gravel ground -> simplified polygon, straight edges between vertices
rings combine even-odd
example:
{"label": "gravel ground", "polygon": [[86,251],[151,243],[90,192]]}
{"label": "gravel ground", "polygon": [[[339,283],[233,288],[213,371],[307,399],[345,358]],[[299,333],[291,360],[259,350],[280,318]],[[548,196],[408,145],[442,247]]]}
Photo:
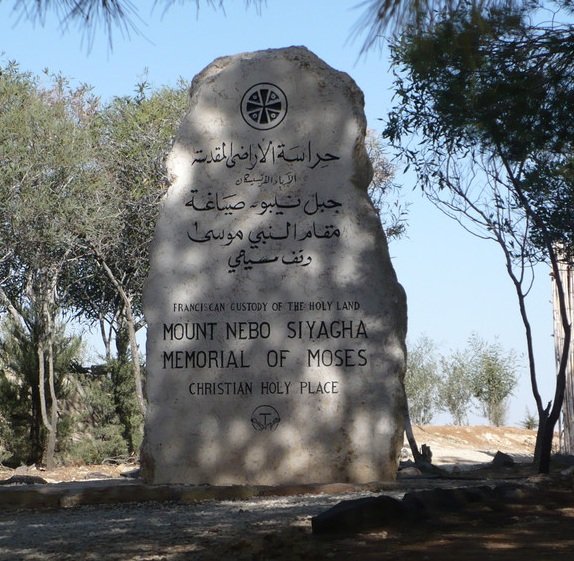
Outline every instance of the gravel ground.
{"label": "gravel ground", "polygon": [[[530,477],[533,492],[517,493],[514,500],[501,499],[492,503],[470,502],[461,510],[436,510],[428,520],[390,525],[354,535],[316,536],[311,533],[310,517],[324,511],[340,501],[378,494],[371,492],[323,495],[306,495],[233,501],[208,501],[190,504],[156,502],[96,505],[48,510],[4,511],[0,513],[0,561],[316,561],[462,561],[523,561],[533,559],[540,561],[571,561],[574,544],[572,525],[574,518],[573,480],[570,475],[539,480]],[[461,486],[462,481],[433,480],[431,488]],[[492,485],[495,481],[467,481],[468,485]],[[399,498],[404,491],[394,490],[383,493]],[[412,488],[421,489],[420,482]]]}
{"label": "gravel ground", "polygon": [[[409,559],[472,560],[471,548],[485,543],[489,536],[473,535],[449,556],[445,544],[437,544],[435,557],[432,553],[432,536],[424,547],[424,556],[412,550],[413,558],[405,553],[406,544],[391,532],[382,531],[368,539],[340,537],[328,540],[311,535],[311,517],[324,511],[341,501],[380,494],[366,491],[349,494],[298,495],[278,498],[261,498],[238,501],[208,501],[190,504],[145,502],[141,503],[95,505],[49,510],[0,511],[0,561],[289,561],[306,560],[337,561],[364,561],[374,559]],[[530,455],[532,444],[532,431],[484,427],[416,427],[418,442],[431,444],[438,465],[463,467],[476,461],[489,461],[498,449],[519,457]],[[22,473],[41,476],[50,481],[84,481],[89,479],[119,478],[126,465],[113,469],[102,466],[87,466],[83,468],[62,468],[54,473],[27,470]],[[479,559],[497,559],[490,550],[481,552]],[[544,549],[534,550],[538,561],[545,560]],[[547,526],[540,531],[541,540],[549,541]],[[401,497],[404,491],[384,491],[389,496]],[[552,543],[552,561],[561,559]],[[429,486],[440,485],[439,481],[429,480]],[[525,535],[522,528],[518,540],[523,541]],[[478,459],[468,454],[484,454]]]}
{"label": "gravel ground", "polygon": [[[189,505],[169,503],[150,503],[88,506],[50,511],[20,511],[0,514],[0,560],[5,561],[117,561],[176,561],[185,560],[296,559],[313,558],[300,551],[302,556],[294,557],[297,543],[313,546],[310,518],[341,501],[371,495],[367,493],[354,493],[347,495],[310,495],[241,501],[212,501]],[[402,492],[386,493],[400,497]],[[258,555],[264,550],[268,551],[263,558]]]}

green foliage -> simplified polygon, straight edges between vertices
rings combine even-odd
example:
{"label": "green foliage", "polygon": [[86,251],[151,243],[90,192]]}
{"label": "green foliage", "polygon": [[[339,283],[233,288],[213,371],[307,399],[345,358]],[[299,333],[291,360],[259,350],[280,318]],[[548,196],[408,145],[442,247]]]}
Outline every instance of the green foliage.
{"label": "green foliage", "polygon": [[482,406],[483,413],[493,425],[500,426],[504,424],[506,413],[506,403],[517,383],[517,355],[513,352],[505,352],[499,342],[489,344],[474,333],[469,340],[469,351],[471,355],[472,381],[472,394]]}
{"label": "green foliage", "polygon": [[412,345],[408,345],[407,369],[405,379],[405,388],[408,400],[410,417],[412,422],[418,424],[429,424],[439,409],[439,394],[441,378],[439,372],[439,366],[437,361],[435,344],[429,337],[423,336]]}
{"label": "green foliage", "polygon": [[418,424],[429,424],[438,411],[445,411],[449,413],[454,424],[461,425],[468,423],[468,415],[477,404],[484,415],[493,425],[500,426],[504,423],[509,398],[517,382],[517,358],[514,351],[505,351],[499,342],[489,343],[472,333],[464,350],[457,350],[446,355],[438,354],[434,342],[429,337],[423,336],[409,348],[405,386],[412,421]]}
{"label": "green foliage", "polygon": [[[86,86],[72,89],[62,76],[49,77],[49,87],[43,87],[35,77],[20,71],[17,65],[10,64],[0,70],[0,136],[2,173],[0,177],[0,191],[2,195],[0,242],[1,256],[12,255],[13,259],[3,262],[7,266],[12,266],[13,273],[31,274],[34,269],[44,270],[48,264],[60,261],[108,217],[103,204],[112,193],[106,191],[106,181],[95,166],[90,124],[98,104]],[[20,277],[12,275],[13,282]],[[2,285],[10,287],[5,280]]]}
{"label": "green foliage", "polygon": [[[389,116],[385,134],[416,170],[420,185],[426,191],[454,190],[467,201],[467,213],[473,203],[480,207],[485,230],[496,228],[507,233],[516,227],[521,217],[529,219],[530,253],[541,252],[538,258],[548,258],[548,247],[559,243],[565,248],[574,248],[574,184],[572,172],[572,148],[574,141],[574,125],[570,117],[574,112],[574,84],[571,71],[574,60],[574,26],[566,24],[532,25],[529,18],[529,6],[484,9],[469,3],[462,4],[440,17],[425,31],[410,29],[392,44],[392,57],[396,70],[395,89],[399,103]],[[421,142],[414,151],[407,145],[412,134]],[[493,194],[484,196],[485,180],[492,185]],[[510,192],[508,200],[499,190]]]}
{"label": "green foliage", "polygon": [[394,167],[385,155],[381,136],[372,130],[368,130],[365,141],[368,156],[373,166],[373,178],[368,188],[369,197],[378,213],[384,230],[388,240],[399,239],[405,235],[407,226],[408,205],[401,200],[399,186],[393,182],[395,171]]}
{"label": "green foliage", "polygon": [[111,459],[124,458],[129,455],[127,445],[120,432],[120,427],[117,425],[107,425],[99,428],[95,428],[91,434],[83,436],[81,440],[70,445],[67,450],[65,456],[66,463],[77,464],[101,464]]}
{"label": "green foliage", "polygon": [[[129,364],[112,363],[100,376],[71,372],[70,365],[81,361],[83,349],[80,338],[64,334],[64,324],[59,324],[55,347],[56,392],[58,397],[59,413],[57,458],[62,462],[77,462],[98,463],[110,458],[124,457],[135,453],[141,444],[141,419],[134,393],[134,383]],[[46,436],[39,414],[37,399],[37,356],[34,343],[23,328],[12,319],[8,318],[3,322],[0,340],[0,411],[6,412],[0,415],[0,461],[16,466],[21,464],[38,462],[41,458]]]}
{"label": "green foliage", "polygon": [[526,411],[525,416],[521,423],[522,427],[528,430],[535,430],[538,426],[538,421],[535,415],[532,414],[527,407]]}
{"label": "green foliage", "polygon": [[[3,447],[10,456],[10,464],[33,463],[41,460],[46,438],[45,429],[41,423],[38,389],[38,356],[36,352],[36,343],[37,329],[33,329],[31,334],[9,316],[2,324],[0,335],[0,410],[5,412],[0,421],[0,436],[3,441]],[[55,389],[58,399],[64,401],[69,397],[69,389],[66,380],[70,364],[81,357],[83,350],[81,338],[66,335],[64,323],[59,323],[56,329],[54,348]],[[63,425],[60,431],[61,445],[65,436],[65,426],[69,413],[62,405],[60,415]],[[30,316],[33,325],[39,325]]]}
{"label": "green foliage", "polygon": [[120,360],[109,361],[108,366],[111,376],[113,401],[115,411],[122,429],[121,433],[130,454],[134,454],[138,451],[141,444],[143,433],[142,429],[143,425],[143,417],[139,408],[135,392],[135,384],[130,363]]}
{"label": "green foliage", "polygon": [[440,395],[440,402],[443,409],[449,412],[455,425],[465,425],[468,421],[468,415],[470,408],[473,395],[472,390],[472,372],[468,352],[463,352],[457,351],[448,356],[442,356],[440,361],[443,374],[439,391]]}
{"label": "green foliage", "polygon": [[[2,172],[0,179],[0,312],[9,311],[19,322],[32,347],[25,347],[22,357],[30,361],[26,389],[33,404],[33,424],[28,437],[23,430],[21,439],[13,430],[12,446],[21,441],[25,450],[30,438],[35,445],[28,459],[37,462],[42,454],[46,429],[50,436],[47,456],[52,457],[56,430],[65,449],[64,436],[73,429],[64,417],[54,413],[65,408],[51,395],[51,379],[45,380],[39,371],[51,372],[50,365],[36,359],[40,352],[49,357],[54,341],[54,319],[61,304],[74,309],[79,316],[111,325],[105,348],[111,349],[112,332],[120,339],[126,330],[134,340],[136,330],[144,325],[141,309],[142,285],[147,273],[148,250],[160,201],[168,184],[164,161],[187,101],[186,88],[165,89],[149,95],[143,84],[135,97],[118,98],[102,109],[87,87],[71,88],[64,78],[46,76],[44,83],[11,63],[0,70],[0,161]],[[133,383],[129,383],[129,365],[134,364],[133,377],[139,378],[139,356],[134,356],[135,344],[117,356],[122,366],[110,364],[111,376],[115,382],[113,408],[119,416],[120,434],[129,452],[134,453],[141,439],[141,414],[133,412]],[[16,409],[17,388],[3,378],[4,395]],[[4,427],[10,421],[3,418]]]}
{"label": "green foliage", "polygon": [[55,451],[59,417],[52,359],[56,355],[56,319],[67,287],[64,272],[71,260],[77,261],[80,254],[86,250],[86,241],[116,218],[114,192],[96,164],[91,126],[98,103],[85,85],[73,89],[62,76],[46,76],[47,86],[27,73],[21,72],[15,63],[0,69],[0,165],[0,278],[0,305],[24,327],[35,347],[38,371],[32,393],[35,412],[40,411],[43,429],[34,430],[32,441],[37,443],[31,459],[36,461],[41,439],[40,430],[47,430],[48,437],[43,452],[45,464],[52,465]]}
{"label": "green foliage", "polygon": [[[69,305],[90,322],[98,322],[106,350],[106,360],[113,360],[112,341],[115,337],[118,352],[114,359],[121,361],[130,360],[134,378],[140,379],[139,357],[136,353],[135,333],[145,325],[142,309],[142,293],[149,266],[148,250],[152,239],[160,201],[168,187],[168,180],[165,159],[171,147],[179,121],[184,114],[187,103],[187,87],[181,82],[177,88],[166,88],[150,93],[146,82],[137,86],[137,95],[116,98],[99,112],[93,129],[98,160],[101,172],[119,196],[115,208],[116,223],[89,240],[90,251],[84,258],[75,262],[68,272],[72,281],[67,293]],[[129,358],[123,346],[124,333],[128,333],[130,352]],[[143,406],[139,382],[137,392]],[[129,416],[122,415],[127,427]]]}
{"label": "green foliage", "polygon": [[[115,99],[98,113],[95,130],[98,158],[102,173],[114,187],[114,191],[119,195],[115,208],[115,213],[118,219],[114,225],[113,236],[102,233],[90,241],[100,258],[105,261],[131,299],[135,314],[141,319],[141,295],[149,264],[148,249],[153,236],[160,201],[167,189],[169,183],[165,164],[165,160],[173,142],[179,121],[184,114],[187,103],[187,87],[181,82],[177,88],[164,88],[149,94],[145,83],[139,85],[139,94],[135,97],[128,96]],[[99,320],[102,311],[117,314],[117,289],[99,267],[91,269],[88,277],[77,275],[76,303],[85,315]],[[90,297],[86,299],[85,282],[90,283]]]}
{"label": "green foliage", "polygon": [[[7,445],[12,435],[12,432],[4,416],[0,412],[0,465],[4,465],[13,455],[10,451]],[[0,388],[0,392],[2,391]]]}
{"label": "green foliage", "polygon": [[105,459],[127,456],[130,452],[126,441],[123,436],[123,427],[117,414],[114,399],[114,383],[110,374],[106,373],[96,376],[89,374],[75,374],[74,379],[76,387],[73,409],[73,433],[63,453],[64,461],[72,463],[102,463]]}
{"label": "green foliage", "polygon": [[[428,26],[408,28],[392,45],[397,105],[391,113],[384,133],[416,173],[419,185],[433,203],[475,235],[495,241],[503,252],[507,272],[514,286],[525,331],[531,385],[540,421],[535,454],[541,473],[549,472],[553,432],[561,411],[565,393],[567,359],[570,351],[571,327],[567,314],[566,299],[567,289],[559,275],[560,260],[571,261],[574,256],[574,176],[572,169],[574,138],[574,26],[569,20],[561,24],[559,12],[549,20],[540,20],[532,10],[538,3],[504,4],[487,7],[479,3],[461,2],[431,19]],[[526,298],[532,286],[534,264],[544,261],[551,266],[558,303],[556,308],[564,333],[564,343],[558,350],[558,365],[553,399],[547,406],[542,400],[538,385],[532,332],[527,311]]]}
{"label": "green foliage", "polygon": [[4,366],[0,371],[0,462],[9,465],[18,465],[28,462],[30,458],[39,454],[32,451],[31,432],[30,433],[31,414],[28,396],[25,390]]}

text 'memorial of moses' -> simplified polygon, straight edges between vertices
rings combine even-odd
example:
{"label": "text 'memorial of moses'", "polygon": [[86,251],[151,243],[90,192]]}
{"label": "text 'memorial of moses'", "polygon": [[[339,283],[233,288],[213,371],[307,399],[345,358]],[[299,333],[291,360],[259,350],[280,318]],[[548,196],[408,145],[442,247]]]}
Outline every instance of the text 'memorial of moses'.
{"label": "text 'memorial of moses'", "polygon": [[151,268],[143,300],[148,327],[146,392],[148,401],[142,457],[142,476],[151,483],[263,484],[357,482],[394,479],[403,432],[406,313],[405,296],[393,270],[381,224],[366,192],[373,172],[364,145],[366,127],[362,93],[348,75],[334,70],[305,48],[293,47],[217,59],[194,79],[190,93],[190,105],[167,163],[173,181],[162,206],[151,251]]}

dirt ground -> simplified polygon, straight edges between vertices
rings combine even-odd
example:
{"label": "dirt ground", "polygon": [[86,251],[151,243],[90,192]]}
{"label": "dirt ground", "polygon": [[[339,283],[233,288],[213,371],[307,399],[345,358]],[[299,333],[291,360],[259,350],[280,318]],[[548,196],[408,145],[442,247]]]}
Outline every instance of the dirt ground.
{"label": "dirt ground", "polygon": [[[536,436],[535,431],[512,427],[470,426],[452,426],[414,426],[414,433],[419,447],[423,444],[429,445],[433,453],[433,463],[446,469],[463,470],[492,460],[497,451],[508,453],[518,462],[528,462],[533,454]],[[137,461],[124,462],[111,460],[104,464],[76,466],[60,466],[50,471],[39,469],[33,466],[19,469],[18,472],[41,477],[50,483],[111,478],[118,478],[138,468]],[[15,472],[0,467],[0,479],[7,478]],[[405,440],[402,459],[412,458]]]}
{"label": "dirt ground", "polygon": [[[536,438],[536,431],[512,427],[472,426],[414,426],[413,430],[419,447],[423,444],[429,445],[433,453],[433,463],[442,466],[463,469],[467,466],[471,467],[476,464],[490,462],[498,450],[509,454],[518,462],[527,462],[532,460]],[[558,439],[556,438],[554,448],[558,452]]]}
{"label": "dirt ground", "polygon": [[[283,497],[240,501],[211,501],[192,504],[164,503],[137,503],[117,505],[93,505],[60,510],[0,512],[0,561],[73,561],[81,560],[140,561],[229,561],[365,560],[476,561],[536,560],[571,561],[574,557],[574,479],[571,469],[558,464],[551,476],[538,476],[529,464],[495,469],[486,463],[477,463],[477,457],[490,461],[498,449],[521,461],[531,456],[535,434],[531,431],[485,427],[422,427],[415,429],[419,444],[428,443],[433,451],[433,462],[449,470],[447,479],[410,478],[404,482],[412,489],[423,488],[493,485],[496,481],[510,481],[526,486],[529,492],[517,494],[512,500],[478,501],[456,510],[439,510],[423,521],[386,527],[354,535],[315,536],[311,531],[311,518],[340,501],[370,494]],[[133,465],[105,465],[61,468],[37,474],[50,481],[114,478],[133,469]],[[385,494],[400,498],[405,490],[398,489]],[[0,479],[9,475],[0,472]]]}

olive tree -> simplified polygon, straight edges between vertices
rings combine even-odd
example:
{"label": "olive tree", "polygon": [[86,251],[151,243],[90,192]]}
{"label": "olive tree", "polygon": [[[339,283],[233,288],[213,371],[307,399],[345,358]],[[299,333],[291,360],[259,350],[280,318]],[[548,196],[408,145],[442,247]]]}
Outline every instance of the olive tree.
{"label": "olive tree", "polygon": [[441,356],[440,361],[440,366],[442,373],[441,382],[439,392],[441,407],[451,415],[454,424],[459,425],[464,425],[468,423],[468,414],[472,403],[473,393],[473,374],[471,366],[471,359],[467,350],[463,351],[458,350],[446,356]]}
{"label": "olive tree", "polygon": [[503,426],[506,416],[508,400],[518,381],[517,370],[518,357],[514,351],[505,351],[499,341],[492,343],[487,342],[474,333],[470,338],[468,343],[472,370],[472,392],[474,397],[481,405],[483,414],[487,417],[490,422],[496,426]]}
{"label": "olive tree", "polygon": [[412,344],[408,344],[407,366],[405,378],[405,388],[407,396],[411,420],[417,424],[429,424],[440,409],[440,395],[441,377],[439,369],[439,361],[436,355],[436,347],[434,341],[427,336],[422,336]]}
{"label": "olive tree", "polygon": [[[541,472],[548,472],[554,431],[564,400],[566,374],[572,330],[567,311],[567,291],[559,276],[561,259],[571,259],[574,248],[574,188],[572,162],[574,96],[572,74],[574,55],[574,27],[557,21],[546,24],[532,24],[527,10],[509,8],[483,11],[463,3],[458,9],[439,14],[426,29],[409,28],[392,44],[392,57],[396,72],[395,86],[398,103],[389,116],[385,135],[416,172],[419,185],[433,203],[468,230],[482,238],[496,242],[501,249],[506,271],[514,287],[525,334],[531,386],[539,417],[538,435],[535,455]],[[564,335],[563,344],[558,352],[559,363],[552,402],[544,404],[539,390],[532,333],[527,306],[536,263],[547,263],[555,281],[558,313]]]}

